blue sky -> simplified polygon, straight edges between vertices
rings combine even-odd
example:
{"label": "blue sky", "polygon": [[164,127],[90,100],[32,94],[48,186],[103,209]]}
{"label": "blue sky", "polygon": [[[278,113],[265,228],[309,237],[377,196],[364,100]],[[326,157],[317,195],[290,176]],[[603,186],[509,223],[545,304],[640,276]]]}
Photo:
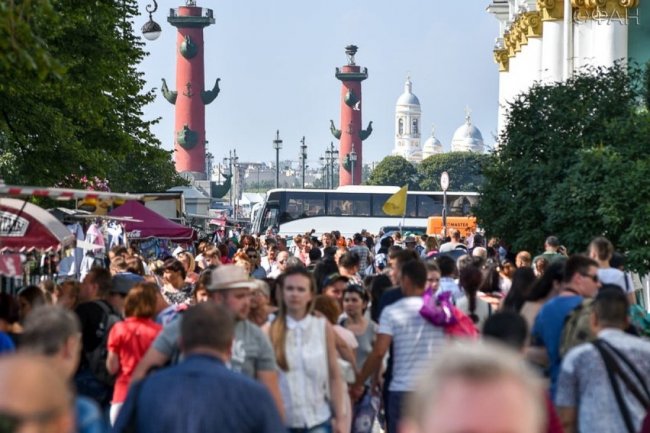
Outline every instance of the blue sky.
{"label": "blue sky", "polygon": [[[498,70],[492,59],[492,48],[498,29],[497,20],[485,11],[488,1],[466,0],[289,0],[203,1],[198,6],[213,8],[216,24],[204,29],[206,56],[206,86],[211,87],[217,77],[221,78],[221,94],[206,110],[206,130],[209,151],[220,161],[229,149],[236,149],[241,161],[270,161],[275,159],[272,141],[278,128],[283,141],[282,159],[297,159],[302,135],[306,137],[308,159],[313,167],[333,138],[329,131],[329,119],[339,123],[340,83],[334,76],[334,68],[347,63],[343,48],[350,43],[359,46],[356,63],[369,69],[369,78],[363,84],[363,124],[373,121],[373,133],[364,143],[365,162],[378,161],[390,153],[394,145],[394,105],[402,90],[407,73],[412,77],[413,90],[422,104],[422,143],[428,137],[432,126],[436,126],[436,135],[448,151],[453,133],[464,121],[465,107],[470,107],[474,124],[482,131],[486,144],[492,145],[497,122]],[[154,19],[164,28],[160,39],[145,42],[150,55],[141,66],[149,87],[159,88],[164,77],[173,89],[175,81],[175,29],[166,22],[169,9],[185,3],[181,0],[160,0]],[[145,108],[145,118],[162,118],[153,130],[165,148],[173,148],[174,107],[163,98],[158,90],[156,101]],[[137,32],[146,19],[144,15],[136,19]],[[141,14],[148,2],[139,0]]]}

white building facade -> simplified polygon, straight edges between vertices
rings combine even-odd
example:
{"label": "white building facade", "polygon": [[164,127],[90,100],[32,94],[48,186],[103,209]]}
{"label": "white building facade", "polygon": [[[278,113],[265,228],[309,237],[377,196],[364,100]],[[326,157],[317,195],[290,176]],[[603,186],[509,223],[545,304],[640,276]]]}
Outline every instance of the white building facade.
{"label": "white building facade", "polygon": [[507,105],[518,95],[528,90],[536,82],[551,83],[569,79],[577,69],[589,65],[610,67],[617,61],[625,61],[628,56],[628,36],[630,24],[639,24],[638,6],[640,0],[493,0],[486,10],[496,16],[499,23],[499,31],[494,50],[494,58],[499,67],[499,95],[498,130],[500,135],[506,125]]}

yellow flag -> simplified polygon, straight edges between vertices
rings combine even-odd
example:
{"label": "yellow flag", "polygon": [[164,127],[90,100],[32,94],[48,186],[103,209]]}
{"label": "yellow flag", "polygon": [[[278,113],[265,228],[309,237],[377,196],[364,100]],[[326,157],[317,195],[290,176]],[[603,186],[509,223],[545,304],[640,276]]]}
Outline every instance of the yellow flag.
{"label": "yellow flag", "polygon": [[408,184],[407,184],[394,194],[386,200],[382,208],[383,212],[388,215],[393,216],[400,216],[404,215],[406,210],[407,198]]}

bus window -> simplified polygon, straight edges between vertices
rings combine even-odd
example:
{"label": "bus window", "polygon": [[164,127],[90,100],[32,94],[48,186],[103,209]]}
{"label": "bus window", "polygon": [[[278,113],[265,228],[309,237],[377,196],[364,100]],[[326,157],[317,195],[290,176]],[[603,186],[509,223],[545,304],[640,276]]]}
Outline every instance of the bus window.
{"label": "bus window", "polygon": [[[392,196],[387,194],[373,194],[372,215],[375,216],[379,216],[384,217],[388,216],[383,211],[383,204]],[[417,201],[417,197],[412,195],[407,196],[407,204],[405,216],[408,217],[416,217]]]}
{"label": "bus window", "polygon": [[427,218],[430,216],[442,216],[443,200],[442,196],[436,195],[418,195],[418,217],[423,218]]}
{"label": "bus window", "polygon": [[386,216],[382,209],[383,206],[390,196],[391,195],[385,194],[373,194],[372,215],[375,216]]}
{"label": "bus window", "polygon": [[369,195],[351,194],[339,194],[333,193],[329,195],[327,214],[333,216],[370,216],[370,200]]}
{"label": "bus window", "polygon": [[314,194],[297,192],[295,193],[287,192],[286,201],[286,221],[280,221],[283,222],[287,222],[296,219],[314,216],[323,215],[325,214],[325,196],[319,197],[314,197]]}
{"label": "bus window", "polygon": [[264,210],[264,214],[262,218],[261,229],[263,235],[269,228],[278,227],[278,219],[279,209],[275,207],[268,207]]}
{"label": "bus window", "polygon": [[471,197],[462,195],[460,196],[454,196],[448,197],[448,207],[449,211],[448,216],[467,216],[471,214],[471,210],[476,201],[475,197]]}
{"label": "bus window", "polygon": [[408,217],[416,217],[416,213],[417,205],[416,207],[417,200],[417,196],[413,195],[409,196],[407,196],[407,204],[405,216]]}

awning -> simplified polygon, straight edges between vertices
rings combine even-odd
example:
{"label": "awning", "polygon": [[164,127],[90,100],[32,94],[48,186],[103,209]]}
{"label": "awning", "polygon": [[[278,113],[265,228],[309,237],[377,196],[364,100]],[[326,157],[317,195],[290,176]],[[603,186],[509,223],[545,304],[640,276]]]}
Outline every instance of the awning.
{"label": "awning", "polygon": [[0,198],[0,249],[22,250],[26,249],[55,250],[72,244],[76,240],[74,235],[60,222],[51,214],[43,208],[28,202],[16,199],[6,198]]}
{"label": "awning", "polygon": [[193,229],[176,223],[148,208],[136,201],[127,201],[126,203],[116,208],[108,214],[111,217],[132,217],[134,221],[124,221],[127,237],[130,239],[138,239],[157,238],[168,239],[176,241],[192,241],[196,236]]}
{"label": "awning", "polygon": [[6,196],[11,197],[26,197],[30,196],[41,197],[47,197],[56,200],[90,199],[113,200],[141,200],[144,195],[138,194],[118,193],[62,188],[33,187],[31,186],[18,186],[6,185],[0,182],[0,197]]}

